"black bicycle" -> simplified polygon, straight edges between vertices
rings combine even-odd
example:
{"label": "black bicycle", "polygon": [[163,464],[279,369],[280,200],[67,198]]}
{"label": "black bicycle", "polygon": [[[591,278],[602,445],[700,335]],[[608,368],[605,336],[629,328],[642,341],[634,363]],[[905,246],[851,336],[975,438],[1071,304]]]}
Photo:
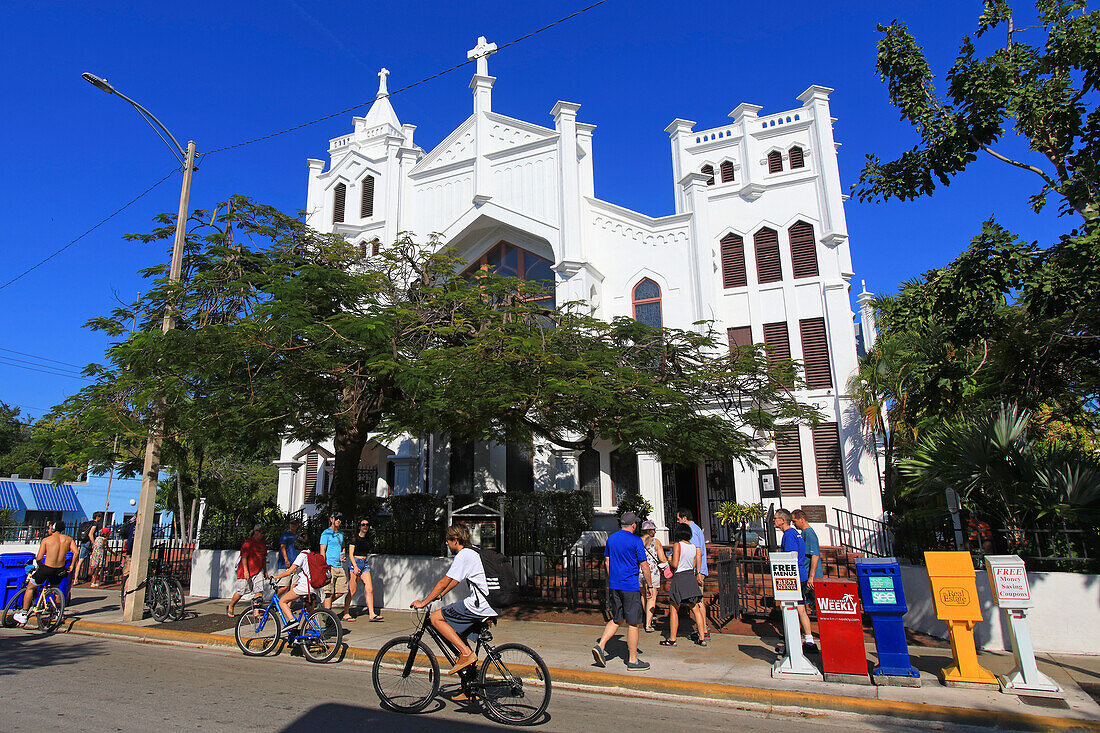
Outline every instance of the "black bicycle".
{"label": "black bicycle", "polygon": [[[185,598],[181,582],[176,578],[161,572],[161,564],[154,559],[150,564],[150,575],[137,588],[146,588],[145,605],[155,620],[160,622],[181,620],[185,614]],[[126,583],[123,583],[120,593],[120,610],[125,611],[127,596],[135,592],[126,590]]]}
{"label": "black bicycle", "polygon": [[[476,635],[475,653],[483,660],[479,666],[472,665],[458,672],[461,691],[468,699],[481,701],[483,712],[491,719],[502,724],[527,725],[539,720],[548,708],[551,694],[551,679],[545,663],[537,653],[525,645],[510,642],[493,647],[490,627],[492,619],[477,625],[468,633],[471,638]],[[426,634],[432,638],[450,665],[455,663],[458,653],[431,624],[430,604],[418,612],[416,629],[412,635],[391,639],[379,650],[373,663],[372,682],[383,706],[396,712],[416,713],[425,709],[440,692],[440,671],[436,656],[422,638]]]}

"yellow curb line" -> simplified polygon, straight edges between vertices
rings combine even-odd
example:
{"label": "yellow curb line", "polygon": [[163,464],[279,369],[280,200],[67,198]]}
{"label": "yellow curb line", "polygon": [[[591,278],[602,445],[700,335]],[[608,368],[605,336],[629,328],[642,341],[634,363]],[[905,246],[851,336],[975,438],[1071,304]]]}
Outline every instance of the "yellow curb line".
{"label": "yellow curb line", "polygon": [[[705,683],[562,668],[549,668],[551,681],[591,688],[621,688],[625,690],[757,704],[765,706],[828,710],[868,715],[906,718],[911,720],[936,721],[987,727],[1001,727],[1033,731],[1067,730],[1100,731],[1100,721],[1083,720],[1005,711],[991,711],[940,705],[807,692],[748,687],[716,683]],[[130,638],[145,642],[167,641],[205,646],[235,647],[235,637],[205,633],[79,620],[71,620],[64,626],[67,632]],[[373,662],[378,650],[348,647],[342,658]]]}

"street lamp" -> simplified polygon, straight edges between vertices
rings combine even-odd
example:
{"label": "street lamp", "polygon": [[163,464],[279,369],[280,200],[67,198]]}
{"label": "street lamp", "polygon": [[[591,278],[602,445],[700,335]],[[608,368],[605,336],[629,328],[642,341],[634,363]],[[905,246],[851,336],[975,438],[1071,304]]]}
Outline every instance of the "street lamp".
{"label": "street lamp", "polygon": [[[137,621],[143,618],[145,586],[151,551],[152,523],[160,461],[162,422],[158,412],[147,441],[142,483],[138,502],[136,527],[131,558],[131,570],[125,593],[132,598],[124,607],[124,621]],[[178,282],[180,278],[192,173],[194,169],[195,144],[190,140],[185,151],[162,123],[145,108],[110,85],[107,80],[86,72],[81,77],[102,91],[119,96],[135,108],[171,150],[176,158],[182,163],[184,172],[169,277],[170,285]],[[174,317],[171,307],[166,307],[161,330],[166,333],[174,328]]]}

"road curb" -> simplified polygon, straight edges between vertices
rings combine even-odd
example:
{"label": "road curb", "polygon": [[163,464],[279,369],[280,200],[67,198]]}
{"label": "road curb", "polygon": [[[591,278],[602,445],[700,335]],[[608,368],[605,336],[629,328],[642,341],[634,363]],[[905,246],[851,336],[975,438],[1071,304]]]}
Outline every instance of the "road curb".
{"label": "road curb", "polygon": [[[1100,721],[1095,721],[1003,711],[976,709],[839,695],[666,679],[644,676],[550,667],[551,680],[576,690],[603,693],[620,691],[635,695],[650,693],[664,696],[741,703],[766,708],[781,708],[791,711],[833,711],[883,717],[1031,731],[1100,731]],[[65,623],[64,630],[73,633],[124,639],[147,643],[185,644],[200,647],[236,647],[235,637],[146,626],[134,626],[74,619]],[[368,662],[374,660],[377,650],[348,646],[342,658]]]}

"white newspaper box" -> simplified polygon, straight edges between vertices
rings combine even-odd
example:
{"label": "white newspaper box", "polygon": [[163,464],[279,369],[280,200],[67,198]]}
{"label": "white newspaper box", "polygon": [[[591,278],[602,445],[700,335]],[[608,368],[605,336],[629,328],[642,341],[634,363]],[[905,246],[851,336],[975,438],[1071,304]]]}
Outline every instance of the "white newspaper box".
{"label": "white newspaper box", "polygon": [[785,650],[783,655],[772,667],[772,677],[790,675],[802,678],[811,678],[822,679],[821,672],[807,660],[802,652],[802,640],[797,609],[797,604],[802,602],[803,598],[799,572],[797,552],[771,552],[769,556],[774,598],[776,602],[780,603],[784,628]]}
{"label": "white newspaper box", "polygon": [[1010,633],[1010,640],[1015,660],[1015,669],[1007,675],[998,676],[1003,693],[1061,696],[1062,690],[1055,682],[1038,670],[1026,617],[1027,609],[1034,607],[1024,561],[1017,555],[986,555],[985,563],[991,590],[996,605],[1001,609],[1002,617]]}

